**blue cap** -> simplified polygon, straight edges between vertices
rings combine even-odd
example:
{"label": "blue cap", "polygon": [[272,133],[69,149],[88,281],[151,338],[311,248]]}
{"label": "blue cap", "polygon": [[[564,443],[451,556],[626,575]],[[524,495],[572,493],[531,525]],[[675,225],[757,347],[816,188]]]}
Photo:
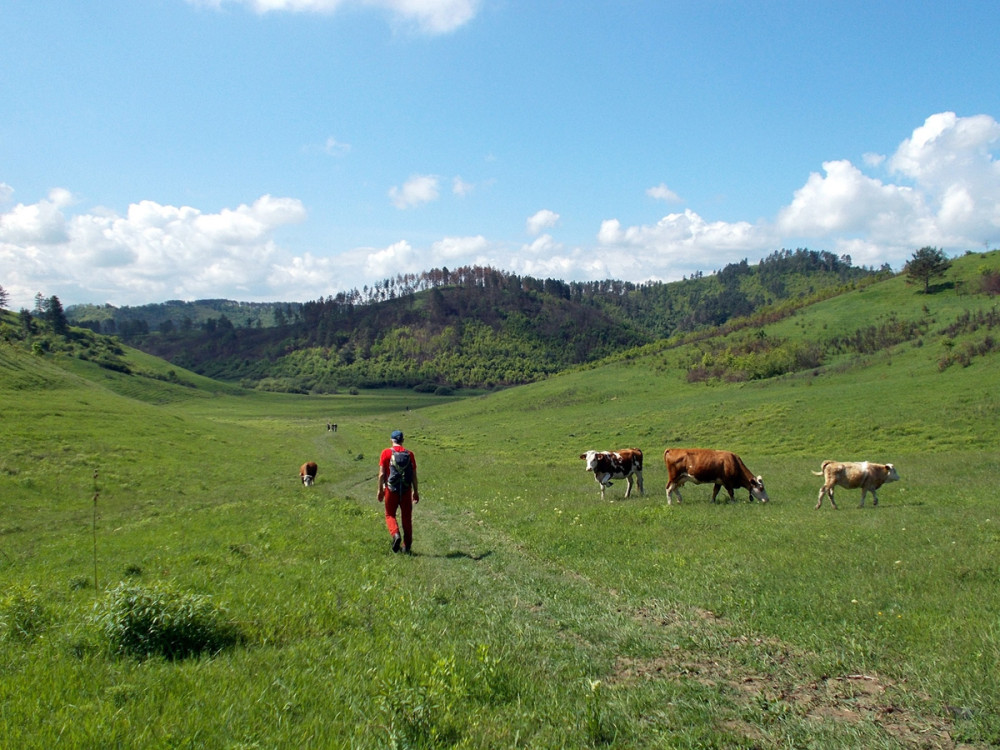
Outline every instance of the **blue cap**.
{"label": "blue cap", "polygon": [[398,442],[402,442],[404,437],[402,431],[396,430],[391,433],[390,438],[394,441]]}

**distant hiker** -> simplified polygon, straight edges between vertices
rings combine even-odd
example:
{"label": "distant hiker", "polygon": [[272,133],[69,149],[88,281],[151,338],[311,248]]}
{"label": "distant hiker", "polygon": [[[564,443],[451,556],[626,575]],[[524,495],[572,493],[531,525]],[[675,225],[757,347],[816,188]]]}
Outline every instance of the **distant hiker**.
{"label": "distant hiker", "polygon": [[[377,500],[384,503],[386,525],[391,537],[391,545],[393,552],[411,553],[412,545],[412,505],[419,502],[419,498],[416,461],[413,453],[402,446],[404,438],[402,431],[396,430],[390,434],[391,446],[383,450],[380,456],[378,479]],[[402,526],[402,537],[397,520],[397,509],[400,513]]]}

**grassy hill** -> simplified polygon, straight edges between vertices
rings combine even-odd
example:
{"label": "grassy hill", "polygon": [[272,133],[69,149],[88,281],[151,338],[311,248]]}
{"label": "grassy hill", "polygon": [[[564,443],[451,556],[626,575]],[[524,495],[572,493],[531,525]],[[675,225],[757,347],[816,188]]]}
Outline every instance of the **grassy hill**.
{"label": "grassy hill", "polygon": [[356,290],[299,305],[251,305],[215,300],[124,308],[77,306],[66,310],[70,321],[107,333],[116,333],[129,343],[186,369],[262,390],[307,393],[332,393],[351,387],[415,387],[423,389],[488,388],[532,382],[562,370],[679,333],[701,331],[766,310],[778,317],[808,302],[891,275],[891,271],[857,267],[829,253],[802,249],[773,253],[758,264],[732,263],[709,276],[699,274],[679,282],[637,284],[618,281],[572,282],[524,277],[485,267],[441,269],[379,283],[362,293]]}
{"label": "grassy hill", "polygon": [[[1000,603],[994,594],[1000,566],[1000,529],[992,494],[1000,469],[998,355],[989,345],[994,299],[974,292],[984,269],[1000,269],[1000,253],[958,258],[941,291],[926,296],[899,277],[812,304],[783,319],[695,338],[669,340],[540,382],[476,397],[443,399],[404,390],[315,397],[239,391],[125,350],[132,374],[71,357],[0,343],[0,670],[0,745],[7,747],[719,747],[993,747],[1000,744]],[[231,637],[188,659],[115,653],[105,624],[126,591],[194,613],[210,603]],[[710,504],[708,487],[686,486],[681,505],[665,504],[662,449],[680,444],[734,449],[765,479],[772,503]],[[375,458],[393,428],[403,429],[420,465],[422,501],[415,511],[415,556],[393,556],[374,494]],[[857,508],[858,493],[839,492],[840,510],[814,509],[820,479],[811,474],[826,459],[893,461],[903,478],[881,490],[879,507]],[[758,341],[810,343],[823,355],[818,365],[772,377],[749,377],[734,365],[692,380],[691,364],[743,351],[746,336]],[[604,501],[577,456],[586,449],[628,447],[646,451],[645,495],[624,501],[617,482]],[[315,488],[300,486],[296,467],[310,458],[321,466]],[[885,346],[871,350],[856,333],[872,327]],[[917,335],[885,345],[894,329]]]}

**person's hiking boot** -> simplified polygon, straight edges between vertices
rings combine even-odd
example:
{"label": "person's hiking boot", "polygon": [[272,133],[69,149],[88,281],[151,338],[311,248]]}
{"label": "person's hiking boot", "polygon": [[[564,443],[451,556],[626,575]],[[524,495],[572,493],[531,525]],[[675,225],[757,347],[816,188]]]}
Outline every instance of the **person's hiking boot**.
{"label": "person's hiking boot", "polygon": [[395,553],[399,553],[401,546],[401,536],[398,532],[392,535],[392,551]]}

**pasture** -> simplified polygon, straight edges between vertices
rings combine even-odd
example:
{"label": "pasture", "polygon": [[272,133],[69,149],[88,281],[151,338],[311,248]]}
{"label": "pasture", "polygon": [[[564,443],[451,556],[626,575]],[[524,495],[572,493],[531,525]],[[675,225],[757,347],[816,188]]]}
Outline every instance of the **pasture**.
{"label": "pasture", "polygon": [[[947,345],[929,333],[924,340],[808,372],[759,382],[688,384],[678,366],[691,352],[669,347],[505,391],[452,400],[400,391],[316,397],[240,392],[182,373],[186,386],[0,350],[0,747],[292,747],[950,748],[1000,745],[1000,614],[1000,519],[994,493],[1000,470],[1000,400],[995,353],[940,371],[936,362]],[[97,622],[111,592],[122,585],[207,596],[240,636],[217,652],[174,659],[113,653]],[[666,505],[662,451],[670,445],[734,449],[765,482],[771,503],[709,503],[710,487],[686,485],[683,505]],[[416,507],[414,556],[393,555],[375,494],[376,456],[397,427],[418,457],[422,502]],[[881,490],[879,507],[857,508],[860,492],[838,491],[839,510],[814,510],[823,459],[892,461],[902,478]],[[584,450],[634,447],[645,451],[645,495],[623,500],[624,482],[615,482],[604,500],[578,457]],[[828,320],[867,310],[877,290],[867,289],[852,302],[838,297],[776,325],[818,332]],[[896,279],[886,283],[893,313],[918,315],[923,299]],[[308,459],[320,464],[315,487],[302,487],[297,468]],[[985,298],[941,296],[941,305],[989,306]],[[167,365],[143,358],[146,371]]]}

